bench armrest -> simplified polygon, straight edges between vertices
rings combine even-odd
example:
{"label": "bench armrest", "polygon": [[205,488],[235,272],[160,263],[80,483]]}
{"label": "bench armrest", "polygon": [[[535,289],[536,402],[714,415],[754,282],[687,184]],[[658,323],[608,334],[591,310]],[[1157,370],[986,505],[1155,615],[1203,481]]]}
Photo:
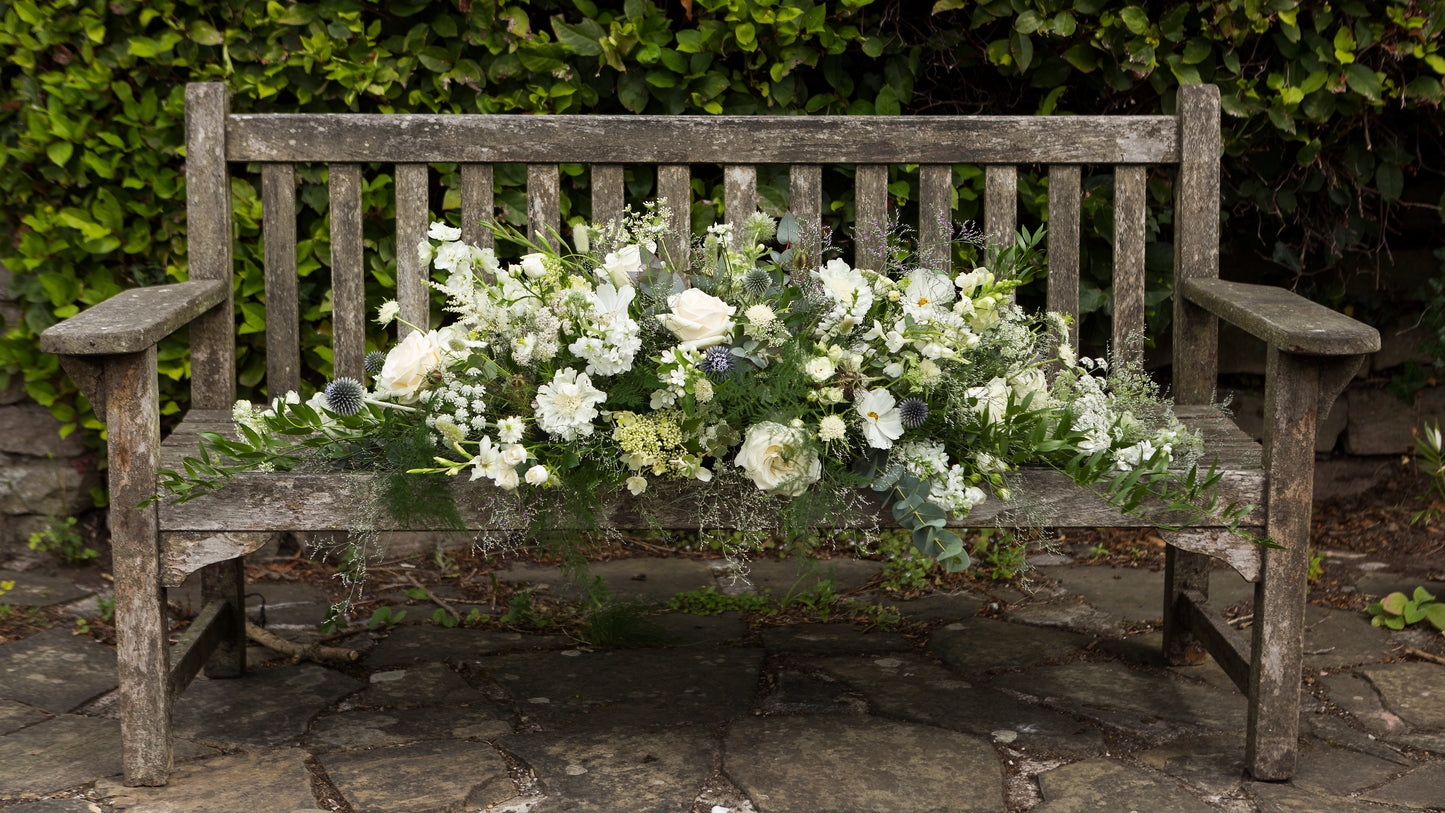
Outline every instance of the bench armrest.
{"label": "bench armrest", "polygon": [[1354,319],[1282,288],[1233,282],[1215,279],[1194,279],[1185,281],[1182,294],[1188,301],[1220,317],[1282,351],[1304,355],[1335,356],[1362,355],[1380,350],[1380,337],[1377,330]]}
{"label": "bench armrest", "polygon": [[221,280],[200,280],[140,288],[122,292],[43,331],[38,345],[42,351],[64,356],[112,355],[140,352],[157,343],[163,338],[225,300],[229,282]]}

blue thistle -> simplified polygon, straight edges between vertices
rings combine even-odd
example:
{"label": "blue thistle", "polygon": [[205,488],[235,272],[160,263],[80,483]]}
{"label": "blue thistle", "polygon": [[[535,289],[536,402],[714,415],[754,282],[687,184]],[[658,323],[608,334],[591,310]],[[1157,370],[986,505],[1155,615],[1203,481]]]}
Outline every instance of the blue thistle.
{"label": "blue thistle", "polygon": [[343,377],[330,382],[324,390],[324,396],[331,411],[341,416],[352,416],[357,414],[363,406],[365,394],[363,387],[355,379]]}
{"label": "blue thistle", "polygon": [[723,376],[732,370],[734,366],[734,358],[727,346],[716,345],[705,350],[701,363],[703,371],[715,377]]}
{"label": "blue thistle", "polygon": [[929,410],[925,402],[917,398],[909,397],[900,402],[899,409],[901,421],[906,428],[912,429],[920,427],[927,419],[929,415]]}
{"label": "blue thistle", "polygon": [[364,367],[366,373],[373,376],[377,375],[383,370],[386,354],[381,351],[371,351],[365,356]]}
{"label": "blue thistle", "polygon": [[759,297],[766,293],[773,283],[772,277],[765,269],[754,267],[743,276],[742,284],[747,293],[755,297]]}

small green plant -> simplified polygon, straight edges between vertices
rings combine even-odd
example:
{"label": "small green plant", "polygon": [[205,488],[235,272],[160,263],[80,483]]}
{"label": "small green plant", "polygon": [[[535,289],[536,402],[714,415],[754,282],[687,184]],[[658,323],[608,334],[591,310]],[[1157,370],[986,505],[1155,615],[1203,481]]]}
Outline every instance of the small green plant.
{"label": "small green plant", "polygon": [[609,598],[590,607],[584,614],[581,638],[594,646],[613,648],[631,648],[661,646],[672,642],[674,638],[653,615],[654,604],[639,598]]}
{"label": "small green plant", "polygon": [[79,564],[97,556],[99,552],[87,546],[81,535],[76,529],[77,519],[73,516],[61,517],[51,514],[45,526],[29,535],[28,545],[31,550],[56,553],[68,564]]}
{"label": "small green plant", "polygon": [[466,626],[479,626],[485,619],[485,615],[480,608],[473,608],[466,617],[462,623]]}
{"label": "small green plant", "polygon": [[1445,631],[1445,603],[1435,602],[1435,597],[1422,586],[1415,589],[1412,597],[1408,597],[1402,592],[1394,592],[1377,602],[1367,605],[1366,610],[1372,617],[1372,625],[1385,627],[1392,630],[1400,630],[1407,626],[1426,619],[1439,630]]}
{"label": "small green plant", "polygon": [[991,579],[1009,581],[1028,569],[1025,544],[1016,540],[1012,532],[1002,529],[983,529],[977,532],[978,536],[973,552],[973,557]]}
{"label": "small green plant", "polygon": [[555,621],[537,609],[534,605],[532,591],[528,589],[513,594],[508,603],[508,610],[498,619],[501,623],[507,625],[533,627],[539,629],[544,629],[553,625]]}
{"label": "small green plant", "polygon": [[1099,559],[1108,556],[1109,552],[1106,546],[1101,542],[1096,542],[1087,552],[1090,559]]}
{"label": "small green plant", "polygon": [[907,532],[899,530],[889,530],[878,534],[878,552],[883,558],[881,587],[902,592],[916,592],[928,587],[933,561],[918,551]]}
{"label": "small green plant", "polygon": [[895,628],[902,620],[901,611],[895,606],[889,606],[878,603],[868,603],[854,600],[848,602],[846,606],[848,610],[866,617],[869,623],[866,629],[878,628],[889,629]]}
{"label": "small green plant", "polygon": [[394,610],[389,606],[381,606],[374,611],[367,623],[368,629],[373,630],[388,629],[400,623],[406,614],[406,610]]}
{"label": "small green plant", "polygon": [[680,612],[696,615],[716,615],[726,612],[750,613],[755,612],[776,612],[771,598],[765,595],[748,594],[732,595],[719,593],[713,585],[675,594],[669,602],[670,609]]}
{"label": "small green plant", "polygon": [[1445,516],[1445,453],[1442,453],[1442,436],[1438,420],[1433,427],[1427,427],[1422,431],[1418,429],[1414,430],[1418,460],[1423,462],[1422,470],[1428,479],[1427,492],[1421,499],[1427,506],[1412,516],[1410,524],[1433,523]]}
{"label": "small green plant", "polygon": [[72,631],[72,635],[89,635],[91,631],[88,619],[83,618],[76,618],[74,628]]}
{"label": "small green plant", "polygon": [[114,620],[115,606],[115,598],[112,596],[102,596],[97,598],[97,607],[101,621],[106,623],[110,623]]}
{"label": "small green plant", "polygon": [[431,617],[432,623],[447,628],[452,628],[458,625],[458,619],[446,610],[442,608],[438,608]]}
{"label": "small green plant", "polygon": [[1317,550],[1311,550],[1310,559],[1307,574],[1307,581],[1312,584],[1317,583],[1323,575],[1324,571],[1324,557],[1322,552]]}

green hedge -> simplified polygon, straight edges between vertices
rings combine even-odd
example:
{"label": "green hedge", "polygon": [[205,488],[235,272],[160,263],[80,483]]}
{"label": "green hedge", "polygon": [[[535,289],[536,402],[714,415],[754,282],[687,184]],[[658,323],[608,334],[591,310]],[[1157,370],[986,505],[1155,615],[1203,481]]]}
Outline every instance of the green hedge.
{"label": "green hedge", "polygon": [[[1225,0],[1131,4],[1117,0],[941,0],[933,5],[863,0],[696,0],[678,3],[502,2],[233,2],[224,6],[199,0],[0,2],[0,259],[15,275],[11,292],[25,312],[0,340],[0,389],[21,375],[31,396],[72,427],[101,428],[52,358],[36,351],[35,335],[47,326],[124,288],[186,278],[182,149],[183,85],[194,80],[225,80],[237,111],[952,114],[957,113],[1169,113],[1179,83],[1217,82],[1225,98],[1225,251],[1273,258],[1287,280],[1308,270],[1316,298],[1339,299],[1342,274],[1325,273],[1353,254],[1378,251],[1402,213],[1439,210],[1442,118],[1442,4],[1399,0],[1327,3],[1316,0]],[[236,179],[238,348],[243,386],[258,385],[264,368],[257,178]],[[306,339],[307,359],[325,373],[327,349],[325,190],[319,168],[302,168],[300,239],[304,320],[320,328]],[[1107,243],[1112,230],[1107,173],[1091,173],[1085,180],[1083,308],[1107,311]],[[367,176],[368,260],[378,296],[394,249],[385,224],[392,181],[384,172]],[[1170,216],[1165,205],[1151,214],[1151,305],[1167,294]],[[186,398],[184,337],[161,347],[164,409],[177,412]],[[961,216],[976,217],[983,179],[976,168],[958,167],[955,174]],[[1039,222],[1044,189],[1037,174],[1021,175],[1022,222]],[[720,180],[703,173],[695,180],[695,220],[714,217]],[[497,178],[505,216],[520,214],[523,177],[505,166]],[[852,202],[844,174],[825,181],[827,211],[845,216]],[[906,214],[914,188],[910,172],[899,168],[890,189]],[[586,216],[586,194],[572,194],[564,205],[571,218]],[[1150,180],[1153,200],[1166,204],[1171,194],[1163,175]],[[633,198],[647,196],[648,172],[628,175]],[[565,167],[572,193],[585,191],[585,172]],[[783,187],[763,180],[763,194],[781,206]],[[438,190],[434,198],[456,213],[456,197]],[[456,167],[438,166],[443,187]]]}

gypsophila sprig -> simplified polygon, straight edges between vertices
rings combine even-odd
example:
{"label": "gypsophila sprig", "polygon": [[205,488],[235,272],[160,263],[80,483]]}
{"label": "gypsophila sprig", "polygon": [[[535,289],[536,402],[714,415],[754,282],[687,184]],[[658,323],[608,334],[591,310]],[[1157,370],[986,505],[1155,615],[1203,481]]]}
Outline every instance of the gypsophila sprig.
{"label": "gypsophila sprig", "polygon": [[[693,245],[694,267],[679,267],[664,253],[670,226],[668,210],[655,202],[613,223],[573,226],[574,245],[530,239],[516,228],[494,223],[495,238],[522,246],[521,260],[503,265],[492,250],[464,244],[457,228],[435,223],[415,251],[434,271],[432,285],[446,296],[450,323],[437,330],[414,327],[389,352],[366,359],[372,386],[340,378],[306,403],[293,393],[264,410],[237,404],[237,439],[208,436],[184,473],[166,472],[164,486],[182,499],[202,492],[247,469],[322,465],[336,459],[409,477],[464,476],[500,510],[515,511],[541,529],[576,513],[592,516],[614,495],[631,494],[646,517],[674,498],[688,502],[706,526],[760,530],[767,523],[809,519],[830,507],[858,505],[858,486],[869,486],[921,550],[955,571],[970,563],[960,536],[946,526],[985,504],[1015,501],[1013,473],[1025,463],[1053,466],[1126,511],[1157,511],[1161,526],[1192,512],[1237,519],[1249,510],[1211,502],[1218,477],[1174,466],[1197,458],[1199,439],[1185,430],[1136,364],[1081,357],[1065,343],[1069,326],[1062,317],[1027,314],[1014,303],[1014,290],[1037,271],[1039,232],[1024,235],[986,265],[943,274],[885,246],[883,268],[858,267],[828,254],[817,225],[755,214],[739,227],[715,225]],[[407,507],[446,489],[389,489]],[[382,325],[398,319],[399,307],[388,301],[376,311]]]}

